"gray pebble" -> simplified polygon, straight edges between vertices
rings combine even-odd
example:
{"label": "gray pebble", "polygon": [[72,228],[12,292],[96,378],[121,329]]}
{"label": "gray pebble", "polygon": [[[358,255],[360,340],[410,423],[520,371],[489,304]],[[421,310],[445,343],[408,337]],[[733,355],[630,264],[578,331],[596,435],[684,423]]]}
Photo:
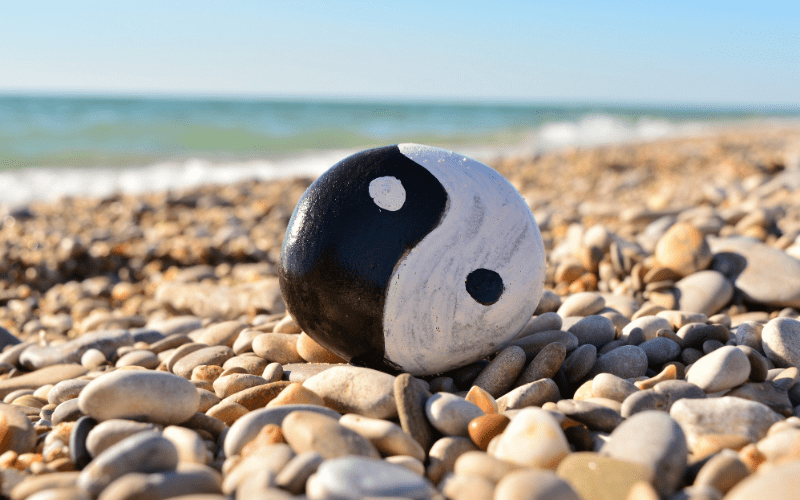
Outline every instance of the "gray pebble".
{"label": "gray pebble", "polygon": [[79,400],[75,398],[66,401],[58,405],[55,409],[52,416],[52,424],[57,425],[63,422],[73,422],[84,416],[85,412],[81,408],[79,404]]}
{"label": "gray pebble", "polygon": [[548,345],[554,342],[562,343],[566,348],[566,352],[570,352],[578,347],[578,339],[572,334],[566,331],[548,331],[536,333],[525,337],[516,339],[511,345],[520,346],[525,352],[527,360],[531,360],[543,349]]}
{"label": "gray pebble", "polygon": [[522,371],[525,365],[526,359],[525,351],[521,348],[517,346],[509,346],[498,353],[494,359],[487,365],[474,381],[472,385],[480,387],[496,398],[506,393],[511,387]]}
{"label": "gray pebble", "polygon": [[78,379],[69,379],[58,383],[49,390],[47,398],[49,403],[54,404],[59,404],[70,399],[76,398],[80,393],[90,382],[90,380]]}
{"label": "gray pebble", "polygon": [[650,365],[654,365],[659,366],[676,359],[681,355],[681,347],[676,342],[665,337],[656,337],[642,343],[638,346],[644,351]]}
{"label": "gray pebble", "polygon": [[116,367],[139,366],[150,369],[156,368],[161,363],[157,355],[151,351],[144,349],[136,349],[125,354],[119,358],[115,364]]}
{"label": "gray pebble", "polygon": [[727,280],[723,274],[712,270],[705,270],[690,275],[682,279],[675,284],[675,289],[678,293],[678,309],[705,314],[710,317],[729,303],[733,295],[733,285]]}
{"label": "gray pebble", "polygon": [[455,436],[468,437],[468,426],[471,420],[484,415],[484,412],[476,405],[458,396],[447,393],[436,393],[429,398],[426,404],[426,414],[428,419],[433,426],[443,434],[447,436]]}
{"label": "gray pebble", "polygon": [[535,311],[534,310],[534,315],[542,315],[549,312],[556,312],[561,305],[561,297],[551,290],[545,289],[543,292]]}
{"label": "gray pebble", "polygon": [[281,470],[275,478],[275,484],[287,491],[295,495],[301,494],[305,489],[306,483],[309,477],[316,472],[324,460],[320,454],[312,451],[300,453],[290,460]]}
{"label": "gray pebble", "polygon": [[737,345],[742,345],[750,347],[763,354],[762,333],[764,325],[760,323],[749,321],[745,321],[738,326],[736,330],[735,337]]}
{"label": "gray pebble", "polygon": [[568,328],[567,330],[578,338],[579,345],[590,344],[599,348],[611,341],[614,340],[616,333],[614,325],[609,319],[598,315],[591,315],[581,319]]}
{"label": "gray pebble", "polygon": [[703,353],[708,354],[726,345],[721,342],[717,340],[707,340],[703,342],[702,349]]}
{"label": "gray pebble", "polygon": [[296,453],[300,453],[313,451],[319,454],[326,460],[346,455],[357,455],[376,458],[380,458],[378,451],[368,440],[356,432],[340,424],[336,418],[321,414],[317,412],[295,411],[285,417],[281,425],[282,433],[286,441]]}
{"label": "gray pebble", "polygon": [[[193,369],[198,366],[205,365],[221,366],[229,359],[235,355],[232,349],[226,346],[212,346],[201,348],[187,354],[176,361],[170,370],[177,375],[189,379]],[[191,344],[186,344],[178,349],[183,349]]]}
{"label": "gray pebble", "polygon": [[730,339],[730,334],[728,329],[721,325],[712,325],[700,323],[692,323],[684,326],[678,330],[677,334],[682,340],[681,344],[684,349],[689,348],[701,349],[704,342],[708,340],[716,340],[724,344]]}
{"label": "gray pebble", "polygon": [[579,292],[571,295],[562,301],[561,305],[558,309],[557,313],[563,318],[571,316],[589,316],[600,312],[605,306],[605,299],[599,294],[592,292]]}
{"label": "gray pebble", "polygon": [[95,422],[94,426],[88,431],[85,445],[87,450],[91,457],[95,457],[111,446],[135,434],[142,432],[156,432],[159,428],[153,424],[123,419],[114,419],[99,423]]}
{"label": "gray pebble", "polygon": [[143,473],[129,473],[117,479],[104,489],[98,500],[111,500],[143,498],[162,499],[190,496],[199,499],[206,495],[217,494],[221,493],[221,478],[218,472],[208,467],[194,466],[173,472]]}
{"label": "gray pebble", "polygon": [[786,389],[779,388],[772,382],[766,381],[759,383],[750,382],[735,388],[725,395],[728,397],[737,397],[761,403],[766,405],[776,412],[786,417],[792,416],[793,408]]}
{"label": "gray pebble", "polygon": [[681,360],[684,364],[688,366],[693,364],[703,357],[704,353],[697,349],[689,347],[690,348],[684,348],[681,353]]}
{"label": "gray pebble", "polygon": [[397,417],[397,406],[394,396],[394,376],[376,370],[346,365],[331,368],[309,378],[302,385],[317,394],[325,400],[325,405],[341,413],[357,413],[368,417],[388,419]]}
{"label": "gray pebble", "polygon": [[686,377],[687,381],[696,385],[708,393],[713,393],[733,388],[747,381],[750,373],[750,364],[745,353],[736,347],[730,346],[725,346],[716,350],[696,361],[689,371]]}
{"label": "gray pebble", "polygon": [[397,407],[400,424],[402,429],[413,437],[422,447],[425,451],[429,450],[433,442],[433,429],[426,415],[426,404],[431,395],[422,381],[409,374],[405,373],[397,376],[394,385],[394,395]]}
{"label": "gray pebble", "polygon": [[631,394],[622,404],[620,412],[623,417],[627,418],[637,413],[645,411],[655,410],[667,412],[669,409],[669,397],[664,394],[658,393],[652,389],[648,389]]}
{"label": "gray pebble", "polygon": [[66,364],[79,363],[82,355],[89,349],[96,349],[100,351],[107,357],[111,357],[118,347],[133,345],[134,341],[133,335],[128,330],[109,330],[85,334],[73,340],[58,345],[42,346],[34,345],[27,348],[20,354],[19,361],[25,368],[37,370],[44,367],[59,364]]}
{"label": "gray pebble", "polygon": [[525,384],[513,390],[497,399],[497,403],[499,411],[514,410],[532,406],[541,406],[547,402],[554,402],[560,400],[560,393],[558,387],[550,377]]}
{"label": "gray pebble", "polygon": [[515,384],[516,387],[545,378],[553,378],[561,367],[566,357],[566,348],[562,343],[554,342],[544,347],[535,357],[520,376]]}
{"label": "gray pebble", "polygon": [[648,362],[645,352],[637,346],[622,346],[600,356],[589,374],[590,377],[600,373],[610,373],[621,378],[634,378],[645,375],[647,370]]}
{"label": "gray pebble", "polygon": [[590,430],[594,430],[604,432],[610,432],[625,420],[619,412],[605,406],[587,401],[581,401],[569,399],[565,399],[557,402],[557,409],[568,417],[587,426]]}
{"label": "gray pebble", "polygon": [[756,350],[746,345],[740,345],[737,347],[745,353],[750,363],[750,373],[748,378],[752,382],[764,382],[767,378],[768,370],[769,370],[766,358]]}
{"label": "gray pebble", "polygon": [[593,378],[592,383],[592,392],[595,396],[610,399],[622,403],[628,396],[640,391],[635,385],[629,381],[609,373],[600,373]]}
{"label": "gray pebble", "polygon": [[567,377],[567,380],[571,383],[576,383],[585,377],[594,366],[597,359],[597,348],[592,344],[584,344],[573,351],[566,359],[563,364],[563,368]]}
{"label": "gray pebble", "polygon": [[547,312],[540,315],[532,317],[516,337],[518,338],[544,331],[559,330],[562,328],[562,317],[555,312]]}
{"label": "gray pebble", "polygon": [[605,354],[625,345],[628,345],[627,342],[619,339],[617,339],[608,343],[601,348],[598,352],[599,356]]}
{"label": "gray pebble", "polygon": [[762,341],[764,351],[768,358],[774,362],[777,367],[789,367],[791,366],[800,367],[800,321],[791,318],[783,317],[779,317],[771,320],[764,326],[762,333]]}
{"label": "gray pebble", "polygon": [[645,342],[646,340],[644,332],[641,328],[635,327],[628,332],[627,339],[627,345],[633,345],[638,346]]}
{"label": "gray pebble", "polygon": [[668,404],[667,411],[669,411],[674,403],[681,399],[703,399],[707,397],[706,393],[697,386],[684,380],[667,380],[654,385],[653,390],[657,393],[668,396]]}

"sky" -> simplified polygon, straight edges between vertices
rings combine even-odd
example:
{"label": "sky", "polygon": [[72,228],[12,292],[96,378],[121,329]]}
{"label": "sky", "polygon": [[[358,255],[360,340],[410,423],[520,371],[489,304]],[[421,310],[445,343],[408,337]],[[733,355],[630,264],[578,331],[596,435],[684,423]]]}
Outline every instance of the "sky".
{"label": "sky", "polygon": [[675,1],[667,2],[621,1],[617,2],[459,1],[280,1],[198,0],[80,1],[43,1],[6,2],[0,10],[0,93],[75,93],[123,95],[141,94],[193,96],[483,101],[533,101],[800,106],[800,2]]}

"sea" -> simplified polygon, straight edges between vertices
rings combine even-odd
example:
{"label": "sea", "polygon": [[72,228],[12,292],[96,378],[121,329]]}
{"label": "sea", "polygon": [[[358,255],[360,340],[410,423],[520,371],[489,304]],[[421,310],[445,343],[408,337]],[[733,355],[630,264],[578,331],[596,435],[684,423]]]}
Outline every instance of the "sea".
{"label": "sea", "polygon": [[534,154],[553,149],[645,140],[701,133],[716,127],[763,121],[800,121],[800,108],[602,104],[405,101],[269,99],[221,99],[158,97],[129,97],[0,95],[0,207],[15,207],[37,200],[50,200],[65,196],[107,196],[116,193],[139,193],[156,190],[177,190],[206,183],[227,183],[251,178],[264,179],[301,175],[316,176],[350,154],[363,149],[402,142],[413,142],[447,148],[485,162],[504,154]]}

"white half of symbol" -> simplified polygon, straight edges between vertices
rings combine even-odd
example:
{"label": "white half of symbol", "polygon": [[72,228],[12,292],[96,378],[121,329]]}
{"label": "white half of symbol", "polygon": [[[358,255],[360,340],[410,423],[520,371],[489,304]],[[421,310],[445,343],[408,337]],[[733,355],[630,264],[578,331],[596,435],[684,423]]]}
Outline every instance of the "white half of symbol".
{"label": "white half of symbol", "polygon": [[369,185],[369,193],[375,204],[380,208],[391,211],[397,211],[402,207],[406,199],[406,193],[401,181],[394,177],[390,176],[384,176],[372,180]]}

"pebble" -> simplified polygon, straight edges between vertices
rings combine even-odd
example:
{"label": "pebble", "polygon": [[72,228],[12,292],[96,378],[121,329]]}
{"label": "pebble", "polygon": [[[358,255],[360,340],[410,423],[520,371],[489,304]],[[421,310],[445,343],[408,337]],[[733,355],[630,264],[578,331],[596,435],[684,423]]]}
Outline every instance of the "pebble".
{"label": "pebble", "polygon": [[542,350],[548,345],[555,342],[563,344],[566,348],[566,352],[570,352],[578,347],[578,339],[572,334],[566,331],[544,331],[514,340],[511,345],[520,347],[524,350],[527,360],[531,360]]}
{"label": "pebble", "polygon": [[154,432],[142,432],[126,438],[106,449],[82,470],[77,480],[77,486],[96,497],[103,489],[116,479],[130,473],[135,472],[149,473],[175,470],[178,464],[178,453],[173,444],[165,438]]}
{"label": "pebble", "polygon": [[307,362],[312,363],[342,363],[346,362],[344,359],[320,345],[304,332],[300,332],[298,337],[296,347],[298,355]]}
{"label": "pebble", "polygon": [[[170,371],[177,375],[189,379],[193,369],[198,366],[205,365],[222,366],[226,361],[234,356],[234,352],[230,347],[224,346],[211,346],[207,347],[202,347],[186,354],[175,362]],[[192,344],[186,344],[178,349],[187,348]]]}
{"label": "pebble", "polygon": [[256,409],[263,408],[274,399],[287,387],[292,383],[285,381],[279,381],[272,383],[254,386],[234,393],[222,400],[224,402],[230,402],[239,404],[252,411]]}
{"label": "pebble", "polygon": [[205,465],[209,463],[212,458],[211,453],[198,433],[187,428],[173,425],[165,427],[161,435],[172,442],[175,446],[178,453],[178,460],[182,465],[187,463]]}
{"label": "pebble", "polygon": [[130,473],[114,481],[103,491],[98,500],[108,500],[142,498],[164,499],[187,495],[197,498],[205,494],[221,494],[221,478],[218,472],[210,468],[196,466],[190,469],[185,469],[172,472],[165,472],[145,474],[141,473]]}
{"label": "pebble", "polygon": [[656,384],[652,389],[657,393],[668,396],[668,401],[667,412],[671,408],[672,404],[681,399],[703,399],[707,397],[706,393],[697,386],[684,380],[668,380]]}
{"label": "pebble", "polygon": [[485,414],[493,414],[498,413],[498,407],[495,398],[483,389],[477,385],[471,387],[465,397],[465,400],[474,404],[480,408]]}
{"label": "pebble", "polygon": [[92,348],[87,350],[81,357],[80,364],[88,369],[94,369],[101,366],[107,362],[107,358],[101,351]]}
{"label": "pebble", "polygon": [[800,368],[800,321],[791,318],[779,317],[771,320],[765,325],[761,333],[763,349],[767,357],[778,367],[796,367]]}
{"label": "pebble", "polygon": [[75,399],[67,400],[56,407],[51,417],[53,425],[56,425],[62,422],[74,422],[86,414],[80,407],[79,399]]}
{"label": "pebble", "polygon": [[567,379],[571,383],[576,383],[585,377],[594,366],[597,359],[597,348],[592,344],[584,344],[576,349],[567,357],[562,366]]}
{"label": "pebble", "polygon": [[611,399],[622,403],[629,396],[634,393],[639,392],[639,389],[632,383],[615,375],[608,373],[600,373],[593,378],[591,385],[591,391],[594,396]]}
{"label": "pebble", "polygon": [[85,417],[94,421],[93,425],[86,435],[85,446],[91,457],[95,457],[111,446],[135,434],[142,432],[153,432],[159,429],[154,424],[123,419],[114,419],[99,423],[90,417]]}
{"label": "pebble", "polygon": [[84,416],[77,420],[71,431],[68,444],[70,452],[70,458],[76,470],[81,471],[93,458],[87,447],[87,440],[89,432],[98,424],[92,417]]}
{"label": "pebble", "polygon": [[310,405],[286,405],[270,408],[264,408],[251,411],[231,425],[224,439],[224,450],[227,457],[238,455],[246,444],[256,437],[262,428],[269,424],[281,426],[285,417],[294,411],[316,412],[337,419],[342,415],[325,407]]}
{"label": "pebble", "polygon": [[589,344],[594,346],[598,349],[614,339],[616,335],[615,327],[612,321],[605,317],[597,315],[590,315],[579,320],[566,330],[576,336],[580,345]]}
{"label": "pebble", "polygon": [[566,357],[567,350],[564,344],[557,342],[552,342],[539,351],[514,384],[516,387],[545,378],[553,378],[561,367]]}
{"label": "pebble", "polygon": [[429,450],[433,442],[433,429],[426,415],[426,404],[431,395],[424,386],[424,382],[408,374],[404,373],[397,376],[394,383],[394,395],[401,428],[415,439],[425,451]]}
{"label": "pebble", "polygon": [[495,484],[479,476],[471,476],[455,474],[448,474],[438,485],[439,490],[446,498],[454,500],[466,499],[483,500],[493,500]]}
{"label": "pebble", "polygon": [[42,386],[50,384],[54,385],[62,381],[79,377],[87,373],[87,368],[77,364],[66,364],[64,365],[52,365],[29,373],[25,373],[11,378],[0,380],[0,398],[4,398],[9,394],[20,389],[37,389]]}
{"label": "pebble", "polygon": [[712,260],[712,253],[704,234],[690,223],[680,222],[671,226],[659,240],[655,248],[654,256],[657,264],[672,270],[682,277],[689,275],[708,268]]}
{"label": "pebble", "polygon": [[346,414],[339,419],[339,424],[358,433],[365,438],[384,456],[404,455],[413,457],[421,462],[425,461],[426,454],[418,442],[399,426],[389,421],[365,417],[355,414]]}
{"label": "pebble", "polygon": [[237,335],[236,339],[231,347],[237,355],[252,351],[252,341],[257,337],[263,334],[265,332],[253,329],[247,328]]}
{"label": "pebble", "polygon": [[477,417],[471,420],[468,426],[468,435],[480,450],[485,451],[488,447],[490,441],[495,437],[503,432],[510,421],[509,418],[501,414],[492,414]]}
{"label": "pebble", "polygon": [[432,445],[428,455],[428,461],[425,474],[428,479],[434,484],[438,484],[442,477],[453,471],[455,463],[460,456],[471,451],[477,451],[477,448],[469,438],[454,436],[445,436],[438,440]]}
{"label": "pebble", "polygon": [[[737,289],[741,291],[747,300],[769,306],[800,308],[800,261],[775,248],[754,239],[745,237],[711,239],[711,247],[715,254],[735,253],[744,266],[740,269],[736,269],[732,279]],[[727,274],[730,269],[720,268],[719,270]]]}
{"label": "pebble", "polygon": [[298,334],[276,333],[265,333],[253,339],[252,344],[252,348],[254,353],[270,362],[277,362],[282,364],[295,363],[300,363],[304,361],[297,351]]}
{"label": "pebble", "polygon": [[22,411],[15,407],[10,405],[0,404],[0,453],[4,453],[8,451],[12,451],[18,454],[22,454],[30,452],[36,444],[36,433],[31,422]]}
{"label": "pebble", "polygon": [[625,419],[637,413],[651,410],[668,411],[670,400],[668,396],[654,391],[653,389],[647,389],[632,394],[623,401],[620,409],[620,413]]}
{"label": "pebble", "polygon": [[486,479],[493,483],[497,483],[503,477],[510,472],[520,469],[520,465],[501,460],[483,451],[467,451],[459,456],[455,462],[453,470],[457,475],[474,476],[478,476]]}
{"label": "pebble", "polygon": [[686,376],[687,381],[699,387],[707,393],[714,393],[735,387],[747,381],[750,373],[750,363],[745,352],[733,346],[724,346],[704,356],[696,362]]}
{"label": "pebble", "polygon": [[712,487],[724,495],[728,493],[735,485],[750,475],[750,471],[746,466],[739,458],[736,451],[725,449],[713,456],[702,466],[695,479],[694,485],[703,485]]}
{"label": "pebble", "polygon": [[307,379],[303,384],[307,388],[323,398],[325,405],[341,413],[357,413],[368,417],[390,419],[397,416],[397,406],[394,396],[394,376],[371,369],[344,365],[328,369]]}
{"label": "pebble", "polygon": [[582,500],[580,495],[565,481],[557,476],[552,472],[544,470],[534,470],[528,469],[511,472],[502,478],[495,488],[494,499],[515,500]]}
{"label": "pebble", "polygon": [[544,331],[556,330],[560,330],[562,326],[562,317],[558,314],[554,312],[547,312],[537,316],[533,316],[523,328],[517,336],[518,338]]}
{"label": "pebble", "polygon": [[765,436],[770,426],[784,419],[764,404],[739,398],[729,397],[721,398],[695,399],[682,399],[674,403],[671,408],[669,414],[682,428],[686,436],[689,449],[693,451],[700,443],[701,438],[711,435],[727,435],[740,437],[748,442],[756,442]]}
{"label": "pebble", "polygon": [[59,404],[70,399],[76,398],[80,393],[90,382],[89,380],[79,379],[68,379],[55,384],[48,393],[47,398],[48,402],[54,404]]}
{"label": "pebble", "polygon": [[[308,379],[322,372],[335,367],[348,366],[344,364],[327,364],[317,363],[313,364],[307,363],[288,363],[290,364],[281,365],[283,372],[282,379],[295,383],[303,383]],[[279,364],[274,362],[270,364]]]}
{"label": "pebble", "polygon": [[473,382],[473,385],[482,388],[492,396],[496,398],[506,393],[512,387],[514,382],[520,374],[525,366],[526,358],[525,350],[517,346],[510,346],[499,352],[495,357],[483,370]]}
{"label": "pebble", "polygon": [[81,411],[101,422],[105,420],[120,418],[139,419],[166,425],[182,423],[194,415],[199,405],[200,397],[194,386],[185,379],[168,373],[142,370],[123,370],[103,375],[94,380],[82,390],[78,399]]}
{"label": "pebble", "polygon": [[339,499],[346,500],[358,500],[364,498],[403,498],[417,500],[429,499],[436,494],[435,490],[429,481],[401,466],[377,459],[357,456],[347,456],[324,461],[308,481],[306,491],[309,500]]}
{"label": "pebble", "polygon": [[298,454],[289,461],[280,471],[275,478],[275,484],[285,490],[295,495],[301,494],[305,489],[308,478],[318,470],[319,466],[323,463],[324,459],[321,455],[315,452],[306,452]]}
{"label": "pebble", "polygon": [[772,382],[767,381],[759,383],[746,383],[738,386],[725,395],[731,397],[736,397],[758,402],[766,405],[776,412],[786,417],[793,415],[793,406],[788,396],[787,390],[778,387]]}
{"label": "pebble", "polygon": [[606,406],[588,401],[582,401],[576,400],[564,399],[559,401],[556,406],[557,410],[573,420],[585,425],[591,430],[603,432],[610,432],[616,428],[624,419],[620,413]]}
{"label": "pebble", "polygon": [[678,293],[678,310],[701,313],[710,316],[716,313],[729,303],[733,296],[734,286],[727,280],[723,274],[713,270],[705,270],[690,275],[682,279],[674,285]]}
{"label": "pebble", "polygon": [[742,346],[747,346],[763,354],[762,333],[764,326],[763,324],[749,321],[745,321],[738,326],[735,335],[736,344]]}
{"label": "pebble", "polygon": [[632,416],[619,425],[611,434],[601,453],[612,458],[638,463],[653,468],[652,484],[663,498],[673,493],[681,484],[687,461],[687,440],[681,427],[666,413],[658,411],[646,411]]}
{"label": "pebble", "polygon": [[671,339],[664,337],[656,337],[637,345],[644,351],[650,365],[655,365],[659,366],[671,361],[679,358],[681,351],[681,346]]}
{"label": "pebble", "polygon": [[544,289],[541,297],[534,313],[534,315],[541,315],[550,312],[556,312],[561,305],[561,297],[549,289]]}
{"label": "pebble", "polygon": [[531,406],[541,406],[548,402],[556,402],[560,397],[560,392],[556,383],[552,379],[546,378],[525,384],[512,390],[503,396],[497,399],[498,411],[503,412],[509,410],[515,410],[525,408]]}
{"label": "pebble", "polygon": [[671,325],[666,319],[656,316],[643,316],[628,323],[622,330],[620,340],[628,342],[629,336],[633,330],[637,328],[641,329],[644,336],[644,340],[649,340],[654,338],[657,336],[657,332],[662,329],[672,329]]}
{"label": "pebble", "polygon": [[75,339],[59,345],[39,346],[30,346],[21,353],[19,360],[24,367],[35,370],[52,365],[79,363],[82,355],[89,349],[95,349],[110,357],[120,347],[134,344],[134,336],[128,330],[109,330],[85,334]]}
{"label": "pebble", "polygon": [[458,396],[447,393],[436,393],[430,397],[426,403],[425,409],[427,418],[433,427],[446,436],[455,436],[468,437],[468,426],[471,420],[484,415],[484,412],[476,405]]}
{"label": "pebble", "polygon": [[314,412],[295,411],[284,417],[281,427],[284,438],[296,453],[301,453],[311,451],[319,453],[325,460],[346,455],[358,455],[376,458],[380,458],[378,451],[369,441],[358,433],[340,424],[336,418]]}
{"label": "pebble", "polygon": [[324,400],[315,393],[305,387],[301,384],[295,383],[290,383],[286,388],[281,391],[276,397],[267,403],[266,407],[270,407],[293,404],[306,404],[324,406]]}
{"label": "pebble", "polygon": [[670,324],[672,329],[676,331],[678,330],[687,324],[692,323],[706,323],[708,320],[708,316],[704,314],[686,311],[670,310],[657,312],[656,316],[666,319]]}
{"label": "pebble", "polygon": [[205,344],[211,346],[226,346],[232,348],[238,336],[248,326],[244,323],[237,320],[225,321],[209,326],[202,330],[195,337],[195,342]]}
{"label": "pebble", "polygon": [[766,470],[749,476],[732,488],[726,496],[726,500],[749,500],[757,498],[768,498],[772,500],[793,500],[797,498],[797,493],[800,489],[800,461],[795,461],[777,465]]}
{"label": "pebble", "polygon": [[678,330],[677,335],[681,340],[681,345],[683,349],[690,348],[701,349],[704,343],[710,340],[715,340],[725,344],[730,340],[730,334],[728,328],[722,325],[713,325],[701,323],[688,323]]}
{"label": "pebble", "polygon": [[610,373],[624,379],[639,377],[645,375],[648,365],[647,355],[640,347],[627,345],[620,347],[600,356],[589,374],[589,377],[601,373]]}
{"label": "pebble", "polygon": [[589,316],[599,313],[605,306],[605,299],[599,294],[592,292],[579,292],[571,295],[563,300],[557,311],[558,315],[562,318],[573,316]]}
{"label": "pebble", "polygon": [[521,410],[511,421],[499,438],[493,454],[496,458],[520,465],[548,469],[555,469],[563,458],[570,452],[569,444],[558,422],[548,411],[534,407],[529,407]]}
{"label": "pebble", "polygon": [[641,481],[651,482],[655,471],[650,466],[626,460],[621,460],[609,457],[593,452],[577,452],[569,455],[562,461],[557,470],[557,475],[568,483],[580,496],[581,500],[608,500],[629,499],[628,495],[635,484]]}
{"label": "pebble", "polygon": [[262,376],[238,373],[233,374],[222,376],[213,381],[214,392],[218,397],[223,399],[242,390],[269,383]]}

